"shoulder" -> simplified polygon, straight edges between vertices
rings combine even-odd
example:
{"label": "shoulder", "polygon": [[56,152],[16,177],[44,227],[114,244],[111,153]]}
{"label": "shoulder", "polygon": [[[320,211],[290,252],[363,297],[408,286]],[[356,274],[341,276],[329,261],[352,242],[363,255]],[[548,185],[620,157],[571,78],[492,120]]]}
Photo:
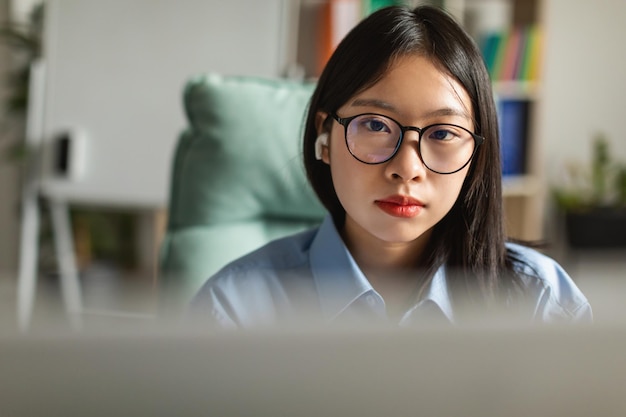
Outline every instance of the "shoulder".
{"label": "shoulder", "polygon": [[233,273],[239,273],[251,270],[279,270],[297,268],[308,261],[308,253],[311,243],[318,228],[315,228],[296,234],[274,240],[242,257],[228,264],[223,268],[217,272],[214,278],[219,279],[220,276],[227,276]]}
{"label": "shoulder", "polygon": [[192,301],[191,308],[192,315],[203,316],[209,315],[216,319],[221,327],[241,326],[266,322],[271,323],[286,309],[290,307],[291,293],[292,288],[306,288],[309,284],[307,278],[309,274],[309,249],[317,229],[313,229],[275,240],[228,264],[206,281]]}
{"label": "shoulder", "polygon": [[558,262],[534,249],[519,244],[507,243],[507,251],[512,261],[515,271],[520,276],[526,287],[527,293],[535,307],[534,317],[543,321],[552,321],[560,319],[579,320],[591,320],[591,308],[587,299],[569,275]]}

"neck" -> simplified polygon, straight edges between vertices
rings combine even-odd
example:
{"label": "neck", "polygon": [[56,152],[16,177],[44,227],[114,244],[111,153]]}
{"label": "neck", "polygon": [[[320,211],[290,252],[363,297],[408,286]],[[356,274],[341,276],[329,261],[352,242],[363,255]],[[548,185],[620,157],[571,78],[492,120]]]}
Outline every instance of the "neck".
{"label": "neck", "polygon": [[417,270],[422,264],[425,253],[425,249],[430,237],[430,230],[411,242],[390,242],[381,240],[359,228],[352,225],[346,224],[342,231],[342,237],[353,258],[372,286],[383,298],[389,308],[396,308],[400,306],[405,306],[407,300],[413,294],[421,279],[416,276]]}
{"label": "neck", "polygon": [[341,232],[342,237],[346,245],[357,263],[362,270],[397,271],[405,271],[418,268],[422,263],[426,246],[430,238],[431,232],[430,230],[423,234],[418,238],[414,240],[406,242],[391,242],[382,240],[351,224],[346,224]]}

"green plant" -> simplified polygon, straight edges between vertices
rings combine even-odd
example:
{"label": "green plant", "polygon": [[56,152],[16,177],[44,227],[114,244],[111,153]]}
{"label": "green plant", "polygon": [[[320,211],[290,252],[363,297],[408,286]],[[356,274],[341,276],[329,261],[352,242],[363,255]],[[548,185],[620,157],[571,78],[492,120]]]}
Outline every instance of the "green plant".
{"label": "green plant", "polygon": [[43,2],[33,8],[28,23],[7,22],[0,25],[0,41],[7,45],[12,51],[12,57],[13,67],[9,73],[6,81],[8,88],[8,93],[4,107],[4,114],[0,122],[0,140],[7,138],[15,139],[15,145],[9,148],[9,159],[18,159],[23,158],[26,151],[24,144],[26,112],[27,113],[31,63],[41,56],[42,34],[44,10]]}
{"label": "green plant", "polygon": [[579,164],[570,164],[567,168],[567,177],[564,185],[553,188],[553,195],[558,206],[566,212],[579,212],[588,211],[595,208],[626,208],[626,164],[620,161],[613,160],[611,156],[610,143],[604,134],[599,133],[594,138],[592,145],[591,167],[586,167]]}

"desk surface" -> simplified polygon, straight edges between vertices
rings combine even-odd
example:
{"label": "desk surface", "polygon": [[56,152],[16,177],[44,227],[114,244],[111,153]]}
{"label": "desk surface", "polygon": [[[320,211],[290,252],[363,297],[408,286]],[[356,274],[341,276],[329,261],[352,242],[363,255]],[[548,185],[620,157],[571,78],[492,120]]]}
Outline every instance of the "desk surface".
{"label": "desk surface", "polygon": [[131,415],[136,416],[204,415],[227,416],[471,416],[483,417],[496,416],[624,416],[626,411],[626,334],[624,326],[564,327],[522,327],[484,326],[470,329],[433,328],[402,331],[387,329],[345,329],[240,333],[209,335],[191,331],[130,333],[113,335],[33,335],[25,337],[0,337],[0,404],[5,415],[16,416],[36,415],[93,416]]}

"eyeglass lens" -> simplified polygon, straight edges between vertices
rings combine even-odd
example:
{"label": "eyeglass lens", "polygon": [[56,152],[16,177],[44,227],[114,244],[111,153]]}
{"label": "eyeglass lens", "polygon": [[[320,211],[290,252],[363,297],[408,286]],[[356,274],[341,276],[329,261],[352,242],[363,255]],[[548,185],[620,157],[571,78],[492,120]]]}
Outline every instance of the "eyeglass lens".
{"label": "eyeglass lens", "polygon": [[[396,152],[403,134],[401,126],[394,120],[381,115],[366,114],[355,117],[346,127],[346,143],[352,155],[362,162],[374,164],[384,162],[393,157]],[[430,125],[422,131],[419,143],[419,150],[423,162],[429,169],[441,173],[449,173],[457,171],[467,164],[473,155],[475,144],[475,140],[470,132],[461,127],[448,124]]]}

